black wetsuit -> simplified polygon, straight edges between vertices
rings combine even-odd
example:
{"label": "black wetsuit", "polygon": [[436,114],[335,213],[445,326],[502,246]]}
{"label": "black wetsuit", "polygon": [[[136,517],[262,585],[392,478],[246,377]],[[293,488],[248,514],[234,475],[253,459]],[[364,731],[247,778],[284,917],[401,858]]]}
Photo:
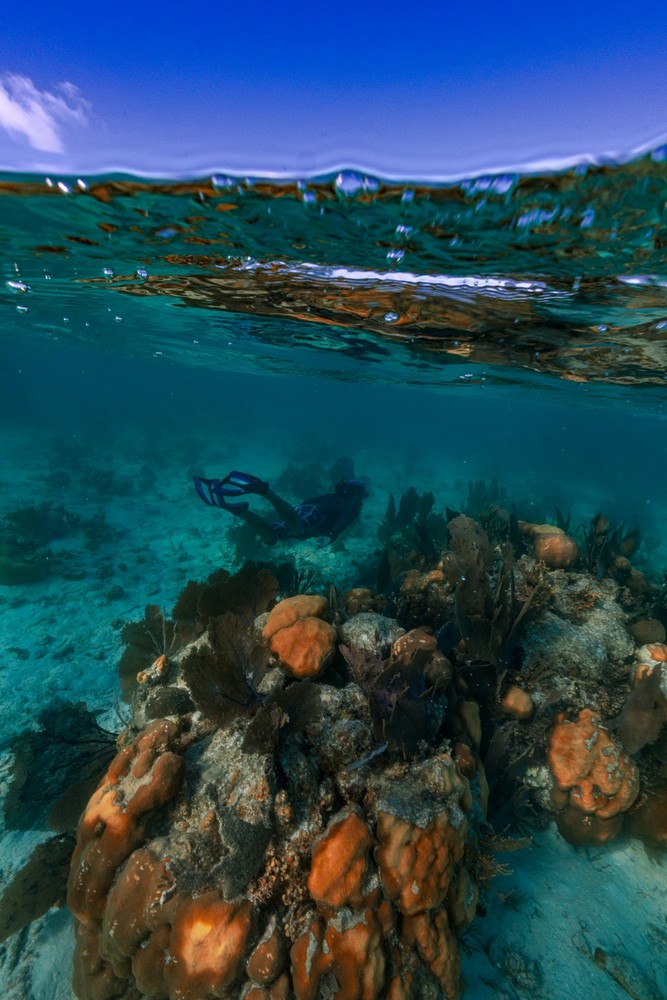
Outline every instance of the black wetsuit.
{"label": "black wetsuit", "polygon": [[[356,520],[359,515],[366,492],[364,485],[360,480],[346,480],[336,485],[335,492],[305,500],[294,507],[300,519],[302,528],[300,538],[327,537],[332,543],[343,530]],[[276,540],[296,537],[289,529],[285,521],[280,520],[273,523],[272,527]]]}

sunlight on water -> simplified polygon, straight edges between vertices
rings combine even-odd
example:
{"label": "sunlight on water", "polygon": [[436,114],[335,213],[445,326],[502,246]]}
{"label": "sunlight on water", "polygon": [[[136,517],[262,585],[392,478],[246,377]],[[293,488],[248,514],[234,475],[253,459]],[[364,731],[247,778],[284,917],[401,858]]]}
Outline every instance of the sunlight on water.
{"label": "sunlight on water", "polygon": [[[141,315],[143,338],[133,341],[133,351],[158,350],[183,362],[229,367],[229,353],[224,348],[229,326],[253,316],[253,333],[238,346],[243,356],[249,343],[272,341],[272,319],[296,321],[301,334],[281,336],[287,367],[295,362],[317,372],[320,351],[364,358],[363,377],[384,378],[372,352],[414,379],[415,362],[431,381],[448,380],[447,363],[462,357],[520,379],[529,371],[600,384],[662,385],[665,362],[665,162],[660,151],[623,166],[578,168],[552,175],[486,177],[450,185],[397,185],[350,173],[300,183],[215,177],[197,182],[160,183],[131,179],[56,180],[6,179],[1,185],[4,240],[10,240],[17,260],[5,262],[5,295],[31,294],[17,311],[31,310],[34,326],[66,340],[85,344],[88,328],[68,329],[58,307],[75,298],[95,315],[95,342],[118,343],[102,313]],[[183,338],[173,310],[160,314],[159,331],[152,329],[154,312],[128,300],[164,296],[171,306],[185,305],[206,311],[200,321],[221,326],[220,343],[208,349]],[[261,345],[252,363],[261,363]],[[81,283],[92,286],[83,298]],[[11,323],[3,335],[14,336]]]}

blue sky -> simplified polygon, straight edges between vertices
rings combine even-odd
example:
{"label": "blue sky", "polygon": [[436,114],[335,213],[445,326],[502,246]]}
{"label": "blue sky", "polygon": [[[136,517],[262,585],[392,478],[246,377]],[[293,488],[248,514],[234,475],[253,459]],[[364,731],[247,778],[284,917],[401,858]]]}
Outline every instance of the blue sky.
{"label": "blue sky", "polygon": [[219,171],[303,175],[347,166],[398,177],[447,177],[590,155],[620,156],[667,136],[667,3],[649,0],[627,4],[583,0],[480,2],[372,2],[337,0],[194,4],[120,1],[82,6],[40,2],[14,6],[0,33],[0,169],[82,175],[117,169],[153,174],[195,174]]}

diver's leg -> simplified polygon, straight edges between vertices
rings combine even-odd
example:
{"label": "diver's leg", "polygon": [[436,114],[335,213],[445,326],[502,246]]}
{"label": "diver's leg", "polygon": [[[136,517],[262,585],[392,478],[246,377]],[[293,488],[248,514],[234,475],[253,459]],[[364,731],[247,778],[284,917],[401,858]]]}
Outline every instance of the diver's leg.
{"label": "diver's leg", "polygon": [[264,496],[272,505],[282,521],[284,521],[291,534],[296,538],[301,538],[303,535],[303,527],[301,519],[294,507],[268,487]]}
{"label": "diver's leg", "polygon": [[262,517],[249,509],[229,511],[252,527],[260,539],[267,545],[273,545],[277,541],[277,537],[270,524]]}

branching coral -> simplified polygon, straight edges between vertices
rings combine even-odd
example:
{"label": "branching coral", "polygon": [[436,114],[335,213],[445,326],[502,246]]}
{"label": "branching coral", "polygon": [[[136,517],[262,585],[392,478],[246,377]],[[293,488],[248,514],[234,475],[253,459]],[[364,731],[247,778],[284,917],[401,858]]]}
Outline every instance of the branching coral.
{"label": "branching coral", "polygon": [[496,671],[508,665],[513,645],[518,641],[521,629],[525,626],[539,590],[539,584],[530,589],[522,602],[517,598],[513,554],[510,544],[501,547],[502,560],[496,571],[494,554],[486,535],[476,523],[462,514],[450,521],[450,555],[443,560],[443,571],[455,587],[454,599],[456,623],[459,635],[465,645],[460,658],[468,665],[466,681],[473,691],[478,688],[483,691],[487,683],[484,665],[490,665]]}
{"label": "branching coral", "polygon": [[584,543],[584,560],[587,570],[598,577],[609,576],[615,579],[636,596],[643,596],[649,589],[644,574],[632,566],[630,560],[640,546],[641,536],[637,528],[626,533],[622,525],[612,528],[610,519],[598,512],[587,527],[583,529]]}
{"label": "branching coral", "polygon": [[384,591],[404,571],[412,567],[423,568],[431,561],[435,560],[447,541],[447,527],[445,515],[434,511],[435,497],[431,492],[421,495],[412,487],[402,495],[397,508],[393,493],[389,498],[383,521],[378,529],[378,536],[383,545],[378,573],[378,588]]}

